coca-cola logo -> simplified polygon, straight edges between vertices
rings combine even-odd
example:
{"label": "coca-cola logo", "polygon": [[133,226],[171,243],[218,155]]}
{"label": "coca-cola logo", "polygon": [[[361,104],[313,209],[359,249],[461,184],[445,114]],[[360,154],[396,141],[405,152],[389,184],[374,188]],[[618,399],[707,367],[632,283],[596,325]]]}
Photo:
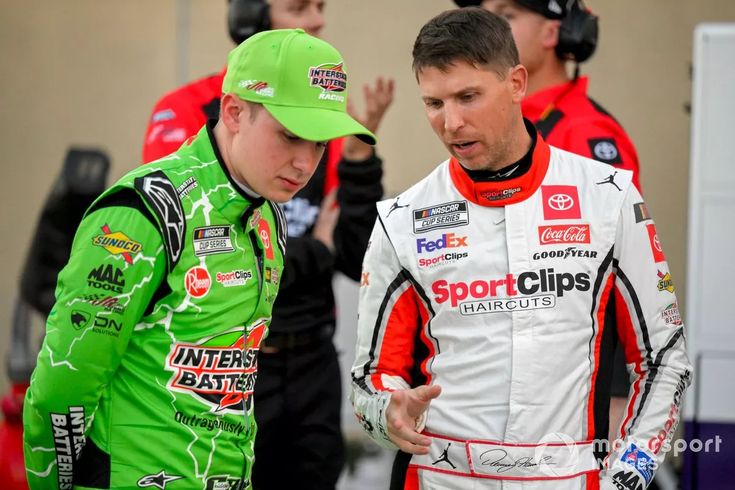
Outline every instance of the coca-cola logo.
{"label": "coca-cola logo", "polygon": [[562,225],[538,226],[539,240],[541,245],[565,243],[590,243],[590,232],[589,225],[585,224],[579,225]]}
{"label": "coca-cola logo", "polygon": [[193,298],[200,298],[206,295],[209,291],[211,284],[211,279],[207,270],[203,267],[195,266],[188,270],[185,276],[185,289]]}
{"label": "coca-cola logo", "polygon": [[563,211],[571,208],[574,204],[574,199],[570,196],[566,194],[553,194],[548,200],[549,207],[555,210],[559,211]]}

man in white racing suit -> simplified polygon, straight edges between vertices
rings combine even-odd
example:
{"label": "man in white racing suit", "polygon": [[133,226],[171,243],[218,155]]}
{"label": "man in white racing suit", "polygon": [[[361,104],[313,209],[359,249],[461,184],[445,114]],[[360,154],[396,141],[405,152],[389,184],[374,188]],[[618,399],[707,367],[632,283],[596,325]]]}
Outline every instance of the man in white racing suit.
{"label": "man in white racing suit", "polygon": [[[366,432],[381,445],[401,450],[394,466],[391,487],[410,489],[645,489],[665,455],[679,419],[679,405],[692,376],[671,276],[654,225],[629,172],[548,146],[520,113],[527,80],[506,21],[483,9],[468,8],[441,13],[422,28],[413,48],[413,65],[429,122],[452,156],[424,179],[394,199],[378,203],[378,217],[364,261],[360,295],[357,355],[352,369],[354,409]],[[611,449],[598,442],[606,437],[612,348],[619,334],[633,386],[621,430],[622,437]],[[618,327],[604,323],[605,305],[613,295],[628,313]]]}

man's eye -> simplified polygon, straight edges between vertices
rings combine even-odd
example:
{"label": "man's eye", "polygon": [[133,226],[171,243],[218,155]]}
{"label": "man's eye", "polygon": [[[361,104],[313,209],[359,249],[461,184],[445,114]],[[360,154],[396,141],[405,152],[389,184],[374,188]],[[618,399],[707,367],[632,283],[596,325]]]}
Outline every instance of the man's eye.
{"label": "man's eye", "polygon": [[424,102],[426,106],[433,109],[437,109],[441,107],[441,101],[435,100],[428,100]]}

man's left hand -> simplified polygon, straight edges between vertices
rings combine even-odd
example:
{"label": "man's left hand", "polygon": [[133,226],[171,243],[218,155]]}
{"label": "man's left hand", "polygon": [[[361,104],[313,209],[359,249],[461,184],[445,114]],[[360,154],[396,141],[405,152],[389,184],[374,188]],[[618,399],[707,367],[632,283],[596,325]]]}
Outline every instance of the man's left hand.
{"label": "man's left hand", "polygon": [[[384,115],[393,100],[394,92],[394,79],[385,79],[379,76],[375,81],[373,88],[366,83],[363,88],[365,104],[365,113],[361,115],[357,113],[352,103],[348,99],[348,113],[355,119],[372,132],[376,133]],[[343,149],[343,157],[352,161],[358,161],[367,160],[372,154],[373,150],[371,146],[363,142],[354,136],[346,137]]]}

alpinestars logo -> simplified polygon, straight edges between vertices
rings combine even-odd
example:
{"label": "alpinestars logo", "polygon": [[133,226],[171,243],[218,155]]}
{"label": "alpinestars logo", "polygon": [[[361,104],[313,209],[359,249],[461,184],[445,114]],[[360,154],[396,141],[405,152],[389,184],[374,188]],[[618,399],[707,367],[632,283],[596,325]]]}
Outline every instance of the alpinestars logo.
{"label": "alpinestars logo", "polygon": [[191,394],[210,407],[212,413],[228,413],[241,414],[245,411],[250,411],[252,407],[252,395],[257,373],[257,355],[260,344],[266,332],[266,319],[260,319],[249,328],[246,338],[241,328],[207,339],[198,345],[184,344],[176,344],[166,360],[166,369],[174,373],[167,386],[176,391]]}

